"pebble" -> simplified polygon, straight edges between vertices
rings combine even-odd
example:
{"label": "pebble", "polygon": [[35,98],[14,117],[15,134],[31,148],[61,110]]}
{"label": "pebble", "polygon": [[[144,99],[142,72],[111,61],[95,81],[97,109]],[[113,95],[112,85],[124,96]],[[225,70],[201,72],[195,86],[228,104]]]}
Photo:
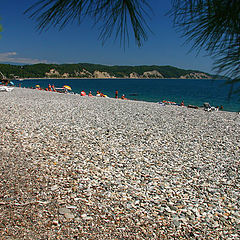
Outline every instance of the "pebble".
{"label": "pebble", "polygon": [[[83,98],[78,95],[53,93],[42,91],[15,88],[11,93],[0,93],[0,120],[0,170],[1,174],[0,193],[0,208],[3,231],[1,238],[12,239],[15,235],[22,239],[48,239],[74,239],[74,235],[81,239],[162,239],[190,239],[233,239],[239,236],[240,211],[239,206],[240,184],[239,180],[240,152],[240,122],[236,113],[224,112],[214,112],[208,113],[204,111],[174,106],[161,106],[156,103],[150,103],[100,98]],[[48,228],[47,222],[60,227],[57,232],[56,227]]]}
{"label": "pebble", "polygon": [[51,187],[51,190],[54,191],[58,189],[60,187],[57,185],[55,185]]}
{"label": "pebble", "polygon": [[74,217],[75,216],[71,213],[66,213],[64,214],[65,218],[69,219],[73,219]]}
{"label": "pebble", "polygon": [[173,219],[173,224],[177,227],[181,226],[180,225],[180,223],[178,219]]}
{"label": "pebble", "polygon": [[83,214],[81,215],[82,219],[87,220],[93,220],[93,218],[92,217],[87,215],[88,214]]}
{"label": "pebble", "polygon": [[53,222],[53,225],[58,226],[59,224],[60,223],[56,220],[53,220],[52,224]]}
{"label": "pebble", "polygon": [[63,215],[66,214],[71,214],[71,210],[70,210],[67,208],[59,208],[59,213]]}

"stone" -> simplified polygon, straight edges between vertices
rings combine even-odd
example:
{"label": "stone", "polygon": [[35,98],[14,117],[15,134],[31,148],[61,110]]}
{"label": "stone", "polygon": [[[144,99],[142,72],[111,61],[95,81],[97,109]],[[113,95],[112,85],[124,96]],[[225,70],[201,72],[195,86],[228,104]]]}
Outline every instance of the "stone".
{"label": "stone", "polygon": [[51,187],[51,191],[54,191],[58,189],[60,187],[57,185],[55,185]]}
{"label": "stone", "polygon": [[65,218],[69,219],[73,219],[74,217],[75,216],[71,213],[66,213],[64,214]]}
{"label": "stone", "polygon": [[71,210],[67,208],[59,208],[59,213],[63,215],[67,213],[67,214],[71,214]]}
{"label": "stone", "polygon": [[173,218],[173,224],[177,227],[181,226],[180,225],[180,221],[179,220],[175,218],[174,220]]}

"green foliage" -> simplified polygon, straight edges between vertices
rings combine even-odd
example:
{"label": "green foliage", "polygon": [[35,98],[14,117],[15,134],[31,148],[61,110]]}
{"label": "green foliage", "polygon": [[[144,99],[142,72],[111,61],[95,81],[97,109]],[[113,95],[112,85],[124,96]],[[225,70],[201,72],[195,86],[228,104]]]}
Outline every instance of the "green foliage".
{"label": "green foliage", "polygon": [[173,5],[170,13],[174,18],[174,23],[178,30],[182,32],[183,36],[187,37],[188,41],[193,43],[192,47],[198,50],[205,49],[209,54],[215,58],[215,69],[218,73],[223,73],[235,81],[240,81],[240,0],[191,0],[187,1],[183,0],[173,0]]}
{"label": "green foliage", "polygon": [[[61,75],[68,72],[70,77],[77,77],[75,72],[80,72],[84,69],[88,71],[93,74],[97,70],[103,72],[108,72],[111,76],[115,76],[119,78],[124,78],[133,72],[138,73],[136,74],[142,75],[144,72],[156,70],[162,74],[166,78],[178,78],[181,76],[194,72],[200,72],[195,70],[185,70],[170,66],[159,66],[155,65],[151,66],[109,66],[97,64],[81,63],[76,64],[44,64],[24,65],[24,66],[5,64],[0,64],[0,70],[6,77],[11,78],[14,76],[17,76],[21,78],[42,78],[46,77],[46,73],[50,71],[50,69],[55,69]],[[83,75],[80,77],[87,77],[87,75]]]}
{"label": "green foliage", "polygon": [[41,30],[47,29],[52,26],[62,28],[66,26],[67,24],[75,21],[80,25],[85,16],[89,17],[94,20],[94,25],[100,28],[100,33],[99,37],[103,42],[114,34],[116,37],[120,37],[120,41],[125,44],[129,39],[129,28],[132,28],[136,42],[140,46],[142,45],[142,41],[147,39],[146,29],[149,29],[145,19],[148,15],[146,9],[151,9],[150,6],[146,0],[75,0],[39,0],[24,12],[28,14],[30,18],[35,19],[38,23],[38,29]]}

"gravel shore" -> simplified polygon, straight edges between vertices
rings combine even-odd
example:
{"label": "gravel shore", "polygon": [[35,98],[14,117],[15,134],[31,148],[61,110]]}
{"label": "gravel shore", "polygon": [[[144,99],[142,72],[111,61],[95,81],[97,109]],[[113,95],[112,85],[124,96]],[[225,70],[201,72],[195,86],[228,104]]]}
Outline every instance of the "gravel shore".
{"label": "gravel shore", "polygon": [[210,112],[174,106],[161,106],[155,103],[99,98],[82,97],[78,95],[63,94],[27,89],[16,88],[11,92],[0,92],[0,99],[0,229],[0,239],[240,239],[240,114],[227,112]]}

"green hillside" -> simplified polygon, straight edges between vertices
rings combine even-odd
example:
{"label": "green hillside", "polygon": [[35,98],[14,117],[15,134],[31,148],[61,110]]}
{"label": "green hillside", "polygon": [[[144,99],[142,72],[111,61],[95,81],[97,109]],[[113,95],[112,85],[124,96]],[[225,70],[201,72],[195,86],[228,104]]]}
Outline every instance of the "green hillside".
{"label": "green hillside", "polygon": [[[111,76],[120,77],[118,78],[129,76],[129,74],[134,72],[141,75],[145,72],[155,70],[162,74],[164,78],[178,78],[187,74],[195,72],[196,73],[200,73],[200,71],[192,70],[186,70],[170,66],[159,66],[155,65],[149,66],[145,65],[139,66],[109,66],[97,64],[81,63],[76,64],[44,64],[24,65],[24,66],[5,64],[0,64],[0,71],[8,78],[13,78],[14,75],[20,78],[42,78],[47,77],[45,73],[50,71],[50,69],[55,69],[61,75],[65,73],[69,73],[69,77],[76,77],[76,72],[80,72],[84,69],[93,74],[97,70],[101,72],[108,72]],[[211,76],[210,74],[207,75]]]}

